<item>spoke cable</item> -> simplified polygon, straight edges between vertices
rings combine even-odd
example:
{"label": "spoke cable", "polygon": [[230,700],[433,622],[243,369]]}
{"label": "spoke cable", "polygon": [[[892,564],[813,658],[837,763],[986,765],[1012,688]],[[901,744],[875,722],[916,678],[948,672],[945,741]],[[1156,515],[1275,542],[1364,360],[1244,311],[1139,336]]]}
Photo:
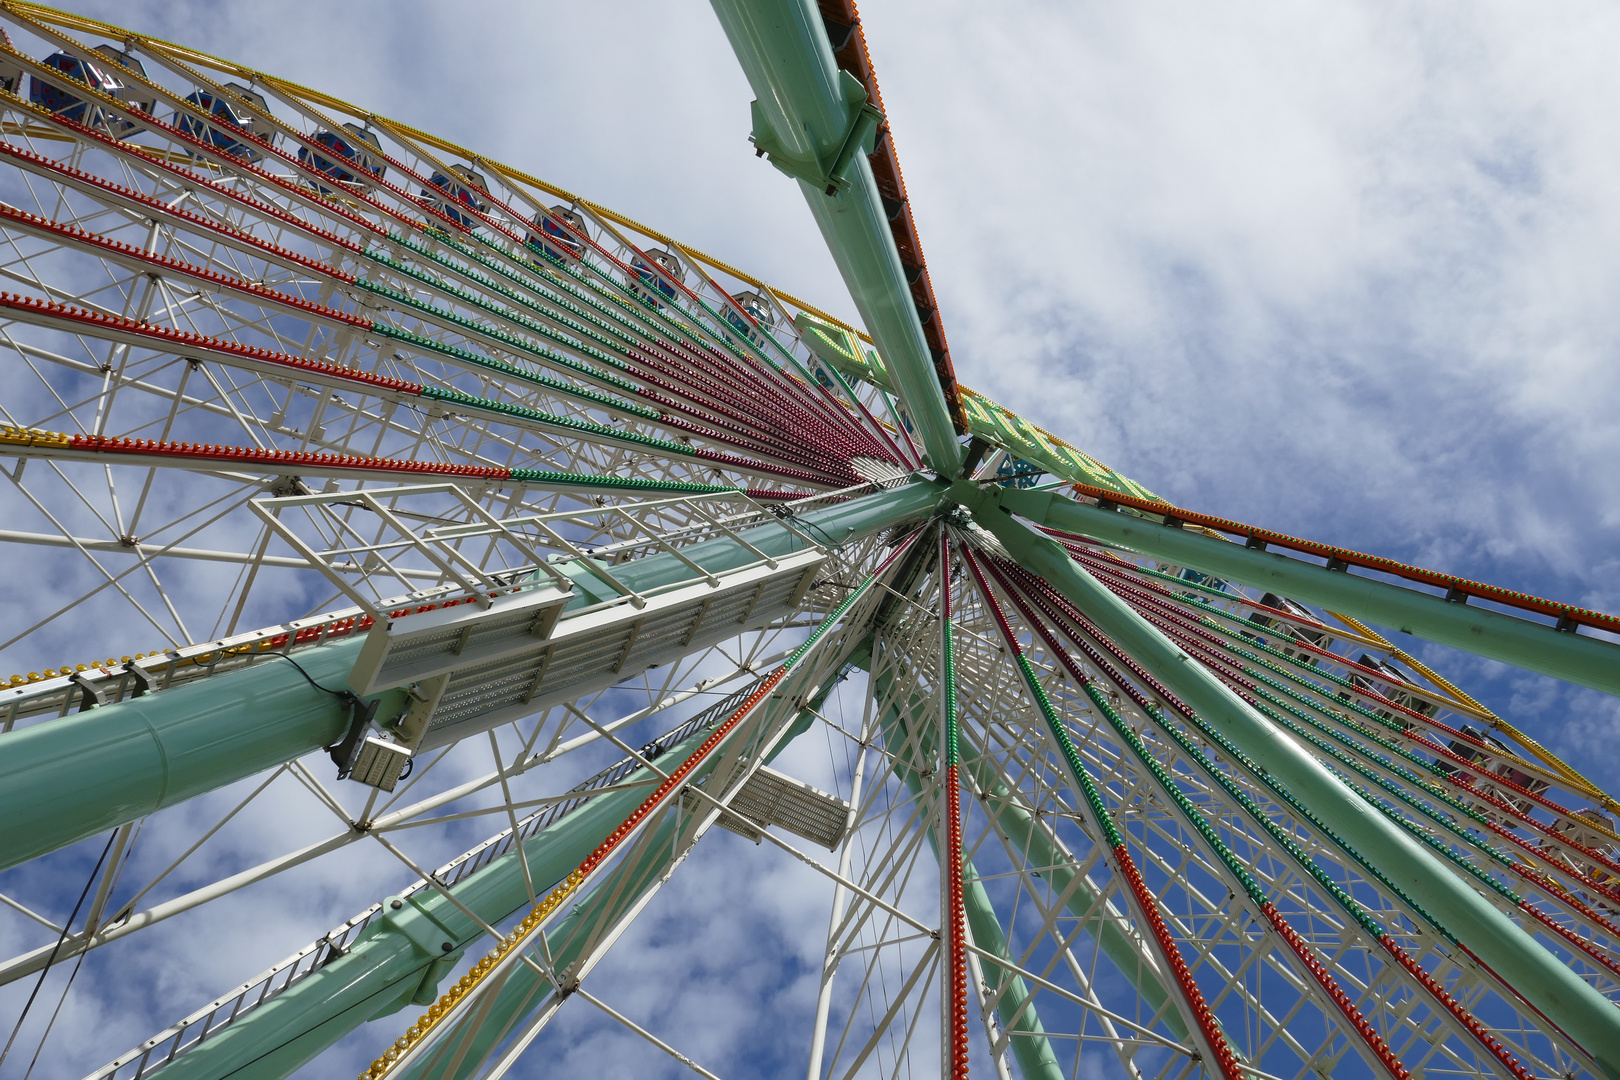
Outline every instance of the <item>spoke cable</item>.
{"label": "spoke cable", "polygon": [[46,961],[4,1048],[0,1050],[0,1065],[6,1059],[53,964],[67,938],[83,904],[96,880],[101,868],[113,846],[118,830],[114,829],[110,834],[103,850],[89,876],[68,920],[64,922],[62,931]]}

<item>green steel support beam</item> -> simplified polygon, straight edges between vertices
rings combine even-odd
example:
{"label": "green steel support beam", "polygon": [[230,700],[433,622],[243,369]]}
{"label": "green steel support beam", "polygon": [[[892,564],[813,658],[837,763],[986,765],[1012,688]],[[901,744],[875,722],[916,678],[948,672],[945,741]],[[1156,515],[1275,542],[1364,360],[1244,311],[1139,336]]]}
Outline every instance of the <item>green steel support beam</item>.
{"label": "green steel support beam", "polygon": [[[315,751],[340,739],[347,727],[347,710],[336,697],[312,686],[290,662],[265,659],[245,669],[1,734],[0,738],[0,870]],[[941,499],[941,484],[916,482],[798,515],[799,528],[833,548],[931,512]],[[774,557],[808,547],[800,534],[775,522],[683,549],[681,553],[704,570],[718,573],[758,559],[741,540]],[[296,660],[321,686],[343,689],[362,643],[354,640],[299,651]],[[615,575],[638,590],[699,578],[699,573],[675,556],[663,552],[616,568]],[[384,693],[378,716],[387,718],[403,706],[402,691]],[[570,606],[582,606],[589,601],[581,595]]]}
{"label": "green steel support beam", "polygon": [[1060,591],[1127,652],[1155,674],[1172,691],[1294,793],[1354,849],[1366,855],[1386,877],[1445,926],[1509,986],[1585,1050],[1611,1080],[1620,1080],[1620,1010],[1482,897],[1404,831],[1350,790],[1338,777],[1267,720],[1072,560],[1059,544],[1029,530],[1002,510],[1014,506],[1043,510],[967,483],[956,483],[951,495],[974,513],[975,521],[996,536],[1014,559]]}
{"label": "green steel support beam", "polygon": [[[640,856],[630,858],[590,893],[547,935],[547,946],[558,966],[566,967],[577,959],[584,941],[577,933],[583,927],[608,926],[642,898],[643,894],[670,870],[679,850],[672,816],[659,824],[653,840],[644,847]],[[475,1073],[483,1054],[506,1033],[516,1030],[524,1018],[545,1004],[552,984],[527,966],[517,967],[498,991],[460,1066],[453,1069],[428,1059],[400,1074],[399,1080],[463,1080]],[[810,727],[815,718],[811,711],[801,711],[766,757],[768,765],[790,742]],[[839,679],[829,677],[809,703],[810,709],[820,711]]]}
{"label": "green steel support beam", "polygon": [[1515,616],[1445,599],[1410,588],[1333,570],[1280,554],[1255,550],[1185,529],[1170,528],[1144,519],[1083,504],[1049,491],[1006,491],[1000,505],[1031,521],[1124,547],[1148,555],[1273,592],[1444,645],[1611,694],[1620,695],[1620,645],[1568,632]]}
{"label": "green steel support beam", "polygon": [[[384,901],[384,911],[348,951],[150,1075],[169,1080],[277,1080],[293,1073],[370,1019],[392,1014],[421,999],[434,1000],[437,981],[446,973],[434,964],[441,956],[456,955],[480,942],[484,932],[442,895],[430,889],[417,892],[398,911],[388,910],[393,898]],[[545,889],[571,871],[646,795],[633,789],[602,794],[523,844],[536,887]],[[517,855],[510,852],[456,885],[452,891],[459,901],[496,926],[529,903]],[[683,749],[690,753],[702,739],[689,740]]]}
{"label": "green steel support beam", "polygon": [[[997,1004],[997,1014],[1005,1031],[1009,1033],[1009,1043],[1023,1080],[1065,1080],[1065,1073],[1055,1056],[1035,1006],[1027,1003],[1031,995],[1027,984],[1022,978],[988,960],[980,960],[986,979],[994,985],[1005,981],[1005,986]],[[977,947],[1010,962],[1010,953],[1001,924],[974,864],[968,860],[964,865],[964,909],[974,943]]]}
{"label": "green steel support beam", "polygon": [[[1138,943],[1115,922],[1095,922],[1099,894],[1088,880],[1072,866],[1072,855],[1062,849],[1048,826],[1041,822],[980,757],[969,759],[965,766],[972,775],[999,828],[1013,847],[1025,853],[1030,864],[1049,868],[1043,872],[1055,895],[1068,895],[1065,905],[1074,917],[1086,920],[1086,929],[1119,973],[1129,981],[1154,1014],[1162,1013],[1166,1023],[1179,1039],[1186,1040],[1189,1035],[1178,1009],[1166,1006],[1170,999],[1156,969],[1148,962]],[[888,707],[880,717],[888,745],[905,746],[908,727],[895,705]],[[901,765],[895,769],[909,785],[915,780],[912,771]],[[900,756],[909,761],[909,748]]]}
{"label": "green steel support beam", "polygon": [[[1042,872],[1056,895],[1067,895],[1064,906],[1077,918],[1087,920],[1086,929],[1116,969],[1132,984],[1152,1013],[1160,1015],[1178,1039],[1185,1041],[1189,1035],[1178,1010],[1168,1005],[1168,994],[1136,943],[1116,923],[1095,923],[1099,895],[1087,879],[1070,865],[1072,857],[1060,849],[1051,833],[979,758],[968,763],[977,784],[987,797],[999,828],[1014,847],[1024,852],[1031,863],[1048,868]],[[997,1005],[998,1015],[1014,1034],[1009,1041],[1025,1080],[1059,1080],[1062,1075],[1034,1005],[1024,1006],[1031,993],[1023,979],[1012,975]],[[971,861],[964,866],[964,905],[976,946],[1011,962],[1005,936],[992,903]],[[884,709],[879,718],[887,746],[901,748],[895,770],[915,799],[921,795],[921,779],[906,763],[914,755],[907,724],[896,705]],[[937,851],[937,840],[930,830],[929,839]],[[990,973],[1009,975],[1003,968]]]}
{"label": "green steel support beam", "polygon": [[895,382],[895,389],[908,409],[931,467],[949,479],[958,473],[962,455],[918,315],[867,158],[873,118],[858,80],[838,70],[817,8],[811,0],[712,0],[712,5],[757,99],[753,107],[755,145],[780,169],[797,180],[859,312]]}
{"label": "green steel support beam", "polygon": [[[476,946],[486,935],[462,911],[435,890],[422,890],[396,910],[386,910],[348,951],[153,1074],[167,1080],[278,1080],[296,1071],[367,1021],[436,1000],[436,985],[450,966],[434,962]],[[646,797],[647,788],[604,792],[523,843],[535,887],[543,891],[570,872]],[[561,966],[575,958],[580,943],[570,938],[577,927],[594,924],[605,913],[610,919],[636,901],[669,865],[671,819],[659,825],[659,841],[645,850],[659,852],[658,858],[640,858],[617,868],[547,934],[548,946]],[[451,889],[458,901],[496,927],[530,904],[517,854],[509,852]],[[499,991],[486,1029],[492,1038],[504,1023],[540,1005],[546,983],[525,966]],[[696,750],[709,733],[701,730],[668,751],[668,761],[679,761]],[[809,726],[812,715],[804,711],[779,741],[772,757]],[[829,678],[810,706],[818,709],[838,680]],[[615,898],[605,909],[603,898]]]}
{"label": "green steel support beam", "polygon": [[[580,933],[585,928],[612,924],[668,872],[675,860],[676,824],[671,814],[657,827],[648,845],[588,893],[545,937],[555,963],[564,969],[578,959],[587,934]],[[400,1073],[400,1080],[460,1080],[475,1074],[492,1045],[521,1027],[524,1019],[544,1005],[553,990],[551,982],[526,965],[515,968],[498,990],[479,1028],[469,1041],[458,1065],[430,1057]]]}
{"label": "green steel support beam", "polygon": [[[0,869],[7,868],[320,749],[341,739],[348,728],[348,709],[335,695],[313,687],[288,661],[263,659],[249,668],[0,734],[0,818],[9,824],[0,831]],[[362,643],[358,639],[299,651],[297,661],[318,684],[343,690]],[[404,704],[403,691],[384,693],[378,716],[391,715]]]}

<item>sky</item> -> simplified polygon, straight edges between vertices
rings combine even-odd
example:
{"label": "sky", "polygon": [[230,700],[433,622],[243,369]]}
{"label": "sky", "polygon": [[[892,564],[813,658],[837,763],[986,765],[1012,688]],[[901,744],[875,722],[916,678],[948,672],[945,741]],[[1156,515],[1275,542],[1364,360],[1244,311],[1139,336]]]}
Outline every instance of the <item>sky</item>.
{"label": "sky", "polygon": [[[1620,607],[1620,114],[1620,8],[1588,0],[1545,6],[1485,2],[969,3],[868,0],[862,16],[959,378],[1180,505],[1603,610]],[[449,138],[620,211],[849,319],[854,309],[795,186],[750,152],[747,86],[710,9],[696,0],[588,3],[205,3],[192,0],[81,0],[76,10],[251,64]],[[1614,700],[1444,649],[1403,644],[1614,791],[1620,787],[1620,710]],[[658,919],[702,908],[701,877],[743,858],[762,868],[742,888],[778,905],[805,885],[798,872],[726,835],[677,877]],[[773,958],[812,956],[825,912],[788,906],[755,912],[736,926],[735,942],[770,938]],[[268,919],[256,957],[275,958],[311,936],[293,911]],[[677,981],[694,968],[693,951],[665,952],[653,921],[632,940]],[[749,1032],[734,1025],[711,1038],[716,1059],[741,1061]],[[802,985],[732,984],[731,1008]],[[168,1020],[206,998],[177,988]],[[219,987],[242,975],[243,962],[209,969]],[[679,1020],[676,1003],[648,1003],[643,1016]]]}

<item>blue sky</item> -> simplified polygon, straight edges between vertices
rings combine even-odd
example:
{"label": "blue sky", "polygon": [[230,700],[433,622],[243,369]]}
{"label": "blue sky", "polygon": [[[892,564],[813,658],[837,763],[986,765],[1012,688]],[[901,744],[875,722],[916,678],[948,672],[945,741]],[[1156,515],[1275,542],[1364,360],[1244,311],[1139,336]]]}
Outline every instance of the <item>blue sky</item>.
{"label": "blue sky", "polygon": [[[1600,609],[1620,611],[1620,215],[1619,8],[1580,0],[1549,8],[1501,3],[981,4],[869,0],[862,14],[960,378],[1179,504]],[[77,10],[243,61],[453,139],[615,208],[840,314],[853,309],[794,186],[749,152],[747,86],[708,7],[701,3],[204,3],[181,0],[83,0]],[[1441,649],[1407,646],[1612,790],[1620,788],[1620,709],[1614,700]],[[676,921],[706,904],[702,876],[749,859],[748,895],[786,907],[752,915],[735,932],[799,963],[822,930],[824,901],[795,905],[810,882],[796,870],[725,835],[679,876],[660,918]],[[697,996],[711,1014],[804,991],[778,964],[778,979]],[[246,958],[166,994],[165,1023],[254,966]],[[274,959],[312,935],[292,913],[269,920],[251,957]],[[652,923],[638,941],[672,978],[690,969],[694,950],[668,952]],[[729,1027],[701,1049],[741,1063],[748,1032]],[[558,1032],[583,1041],[593,1024],[573,1019]]]}

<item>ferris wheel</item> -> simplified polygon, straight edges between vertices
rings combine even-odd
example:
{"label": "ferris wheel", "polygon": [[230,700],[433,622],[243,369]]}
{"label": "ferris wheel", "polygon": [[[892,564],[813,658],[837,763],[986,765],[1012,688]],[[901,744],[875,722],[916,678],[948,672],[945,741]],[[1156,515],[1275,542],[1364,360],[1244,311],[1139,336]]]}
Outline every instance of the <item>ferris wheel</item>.
{"label": "ferris wheel", "polygon": [[[714,0],[755,94],[754,149],[800,185],[871,334],[587,199],[368,110],[192,49],[32,4],[0,3],[0,353],[9,654],[30,664],[0,690],[0,988],[17,1006],[0,1072],[83,1058],[93,1080],[316,1076],[364,1046],[364,1078],[540,1076],[557,1017],[583,1010],[679,1071],[723,1076],[682,1031],[652,1026],[593,979],[706,838],[733,834],[824,884],[826,929],[792,1069],[808,1076],[1193,1077],[1620,1077],[1620,806],[1578,772],[1385,636],[1395,630],[1620,694],[1617,618],[1180,508],[957,382],[857,14],[849,2]],[[168,1009],[173,957],[144,945],[180,927],[231,961],[231,932],[280,933],[280,961],[236,970],[214,997],[172,1002],[167,1026],[131,1044],[114,1018],[74,1022],[80,968]],[[292,921],[265,899],[315,867],[333,871]],[[709,917],[726,924],[736,891],[717,881]]]}

